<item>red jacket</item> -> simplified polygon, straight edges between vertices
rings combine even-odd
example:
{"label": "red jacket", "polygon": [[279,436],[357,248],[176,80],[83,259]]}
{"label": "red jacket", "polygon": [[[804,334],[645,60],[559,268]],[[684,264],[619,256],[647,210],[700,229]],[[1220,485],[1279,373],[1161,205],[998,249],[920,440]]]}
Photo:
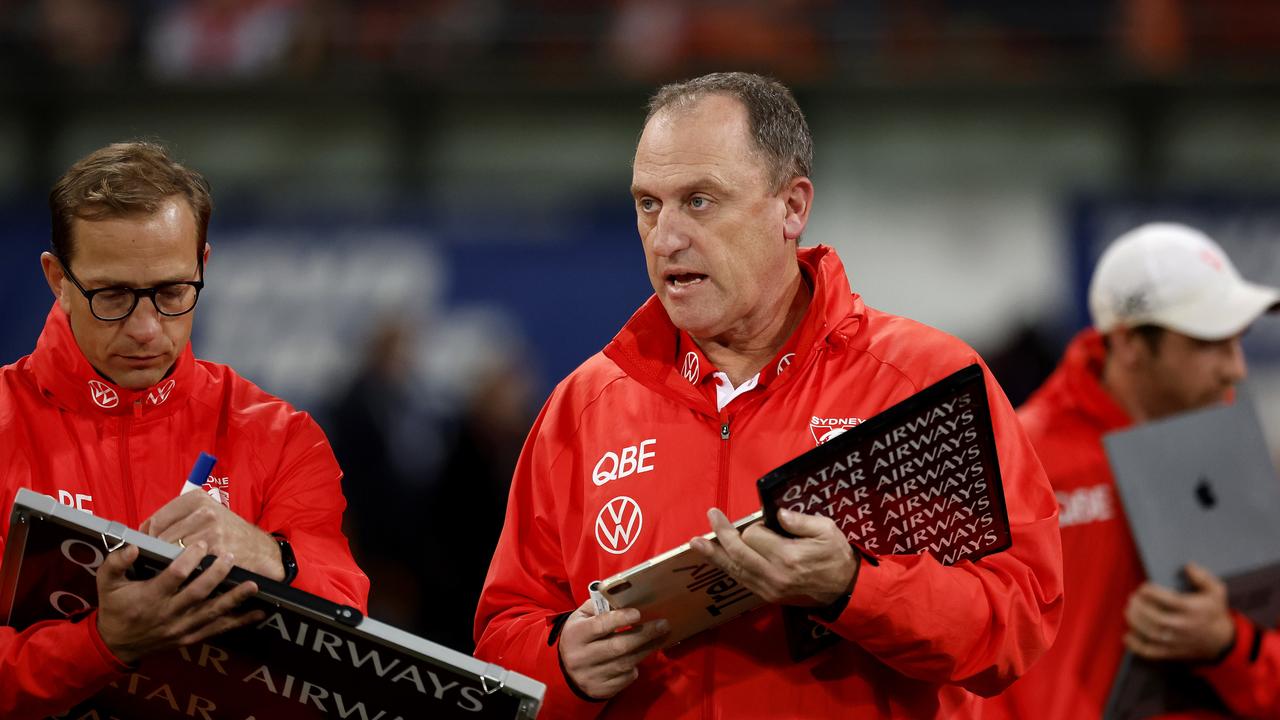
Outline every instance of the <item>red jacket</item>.
{"label": "red jacket", "polygon": [[1056,506],[1042,470],[1003,393],[988,374],[988,388],[1014,539],[1010,551],[945,568],[929,555],[887,557],[876,568],[864,562],[848,608],[831,627],[848,641],[797,664],[788,657],[778,606],[764,607],[645,660],[639,679],[607,704],[577,699],[565,682],[549,635],[554,618],[581,605],[590,582],[614,574],[709,530],[705,510],[715,505],[735,519],[760,508],[755,479],[812,447],[832,429],[854,425],[977,359],[973,350],[939,331],[867,308],[850,292],[843,267],[832,249],[819,247],[798,254],[814,296],[804,321],[776,360],[761,373],[760,385],[717,412],[707,359],[682,339],[655,298],[642,306],[611,343],[558,386],[531,431],[513,480],[506,522],[476,614],[477,656],[547,682],[546,717],[703,718],[953,717],[976,707],[973,693],[996,694],[1043,652],[1055,634],[1061,599]]}
{"label": "red jacket", "polygon": [[[10,507],[18,488],[28,487],[105,518],[136,526],[177,495],[198,452],[209,451],[219,459],[205,488],[237,513],[265,530],[285,535],[295,551],[299,570],[294,586],[338,602],[365,609],[369,582],[355,564],[340,527],[344,502],[340,486],[341,472],[321,430],[309,416],[270,396],[223,365],[195,360],[188,345],[170,376],[155,386],[135,392],[110,384],[94,371],[76,345],[66,314],[55,304],[32,354],[0,370],[0,550],[8,532]],[[0,718],[39,718],[62,711],[88,697],[127,670],[104,646],[92,616],[80,622],[57,621],[36,625],[22,632],[0,626]]]}
{"label": "red jacket", "polygon": [[[1128,627],[1123,614],[1129,597],[1145,579],[1101,441],[1103,434],[1131,425],[1131,420],[1099,383],[1105,353],[1099,334],[1088,329],[1072,340],[1059,367],[1018,413],[1042,461],[1060,503],[1066,605],[1058,640],[1039,662],[992,705],[1002,715],[1040,720],[1086,720],[1101,716],[1124,649],[1122,639]],[[1264,633],[1257,657],[1252,658],[1255,630],[1246,618],[1236,614],[1238,643],[1220,665],[1200,670],[1237,715],[1280,718],[1280,643],[1273,632]]]}

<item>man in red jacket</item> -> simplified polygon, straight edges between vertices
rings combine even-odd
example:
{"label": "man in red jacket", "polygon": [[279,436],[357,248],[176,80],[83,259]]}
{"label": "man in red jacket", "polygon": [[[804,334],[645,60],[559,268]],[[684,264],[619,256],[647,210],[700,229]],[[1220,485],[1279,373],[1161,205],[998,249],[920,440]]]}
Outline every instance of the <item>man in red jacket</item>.
{"label": "man in red jacket", "polygon": [[[607,346],[558,386],[533,427],[514,476],[505,526],[476,612],[477,655],[547,682],[547,717],[694,718],[957,717],[975,708],[976,696],[998,693],[1042,653],[1054,637],[1061,600],[1056,504],[1033,451],[995,379],[986,378],[1013,537],[1009,551],[946,567],[929,555],[888,556],[864,562],[829,518],[789,513],[781,521],[798,538],[786,539],[757,525],[739,534],[726,521],[758,510],[757,477],[979,358],[969,347],[939,331],[868,308],[850,291],[843,266],[830,247],[796,250],[813,202],[811,138],[803,115],[785,86],[755,75],[727,72],[664,88],[655,96],[634,159],[632,195],[654,295]],[[710,524],[724,546],[697,545],[733,578],[769,601],[805,606],[844,641],[800,663],[789,659],[779,605],[774,603],[659,652],[667,624],[628,608],[596,614],[588,600],[587,586],[705,533]]]}
{"label": "man in red jacket", "polygon": [[[0,718],[36,718],[61,713],[123,676],[137,660],[157,651],[187,645],[259,618],[235,610],[257,588],[249,581],[213,599],[206,598],[234,564],[340,603],[365,608],[369,582],[355,564],[340,529],[343,506],[339,469],[321,430],[310,417],[262,391],[224,366],[194,359],[189,343],[194,307],[204,283],[211,198],[202,176],[172,161],[162,148],[146,142],[109,145],[81,159],[56,183],[51,194],[52,248],[40,261],[55,300],[33,354],[0,369],[0,550],[8,533],[9,511],[18,488],[29,487],[83,510],[124,523],[187,548],[165,573],[147,581],[131,581],[124,574],[138,552],[132,546],[111,553],[96,573],[100,607],[87,615],[18,630],[0,626]],[[219,459],[202,492],[178,495],[188,470],[201,450]],[[182,583],[205,554],[218,556],[214,566],[186,586]]]}
{"label": "man in red jacket", "polygon": [[1152,659],[1192,661],[1236,715],[1251,717],[1280,716],[1280,639],[1227,608],[1224,584],[1205,569],[1191,564],[1185,571],[1193,589],[1184,594],[1146,582],[1101,442],[1103,434],[1146,421],[1228,400],[1247,370],[1239,339],[1254,321],[1280,301],[1280,291],[1243,281],[1221,248],[1201,232],[1182,225],[1158,223],[1141,226],[1116,240],[1099,259],[1088,294],[1093,325],[1072,340],[1059,367],[1019,412],[1059,498],[1067,602],[1057,643],[1030,672],[992,705],[1018,718],[1077,720],[1100,717],[1125,648]]}

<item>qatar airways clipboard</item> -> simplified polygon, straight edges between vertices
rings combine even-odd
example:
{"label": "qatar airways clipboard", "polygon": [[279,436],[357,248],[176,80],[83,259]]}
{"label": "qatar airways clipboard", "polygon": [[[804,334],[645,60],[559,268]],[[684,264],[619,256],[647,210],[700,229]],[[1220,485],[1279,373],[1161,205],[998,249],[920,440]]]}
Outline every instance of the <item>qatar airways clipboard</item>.
{"label": "qatar airways clipboard", "polygon": [[[267,619],[186,648],[147,657],[136,669],[63,717],[76,718],[248,720],[291,719],[406,720],[413,718],[460,718],[527,719],[536,717],[546,688],[542,683],[362,616],[355,608],[339,605],[235,567],[228,583],[253,579],[261,589],[245,606],[265,610]],[[0,577],[0,619],[20,630],[42,620],[84,617],[96,603],[96,569],[111,550],[130,543],[141,550],[132,572],[139,578],[152,577],[182,552],[178,547],[59,503],[50,497],[22,488],[15,499]]]}
{"label": "qatar airways clipboard", "polygon": [[[831,518],[872,565],[879,556],[929,553],[943,565],[975,561],[1011,547],[1012,541],[983,368],[971,363],[779,467],[757,480],[767,527],[786,536],[777,517],[779,508]],[[810,617],[810,609],[789,606],[782,609],[792,658],[804,659],[837,642],[838,637]]]}
{"label": "qatar airways clipboard", "polygon": [[[663,647],[669,647],[699,632],[721,624],[763,604],[761,599],[685,543],[629,569],[590,586],[608,603],[608,609],[634,608],[640,610],[643,620],[665,618],[671,626],[663,642]],[[735,522],[734,526],[739,532],[762,519],[762,512],[758,511]],[[702,536],[717,543],[713,532]]]}

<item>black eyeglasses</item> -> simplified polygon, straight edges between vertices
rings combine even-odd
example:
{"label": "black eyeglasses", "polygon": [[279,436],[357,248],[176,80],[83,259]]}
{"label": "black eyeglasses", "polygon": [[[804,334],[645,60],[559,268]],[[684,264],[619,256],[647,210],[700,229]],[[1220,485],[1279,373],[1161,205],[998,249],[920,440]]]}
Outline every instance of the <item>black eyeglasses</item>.
{"label": "black eyeglasses", "polygon": [[[108,322],[123,320],[135,310],[141,298],[146,297],[150,299],[159,314],[169,317],[185,315],[193,310],[204,285],[203,280],[168,283],[146,288],[110,287],[86,290],[81,283],[71,272],[66,263],[59,259],[63,272],[88,301],[91,312],[99,320]],[[197,272],[203,276],[202,261]]]}

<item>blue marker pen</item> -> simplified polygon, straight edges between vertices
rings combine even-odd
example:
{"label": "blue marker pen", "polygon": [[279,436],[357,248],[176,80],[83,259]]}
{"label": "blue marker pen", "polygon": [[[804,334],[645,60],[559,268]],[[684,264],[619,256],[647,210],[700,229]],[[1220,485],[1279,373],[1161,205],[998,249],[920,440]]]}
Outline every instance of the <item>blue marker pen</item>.
{"label": "blue marker pen", "polygon": [[207,453],[201,452],[194,464],[180,492],[180,496],[192,491],[201,491],[211,472],[217,460],[214,456]]}

